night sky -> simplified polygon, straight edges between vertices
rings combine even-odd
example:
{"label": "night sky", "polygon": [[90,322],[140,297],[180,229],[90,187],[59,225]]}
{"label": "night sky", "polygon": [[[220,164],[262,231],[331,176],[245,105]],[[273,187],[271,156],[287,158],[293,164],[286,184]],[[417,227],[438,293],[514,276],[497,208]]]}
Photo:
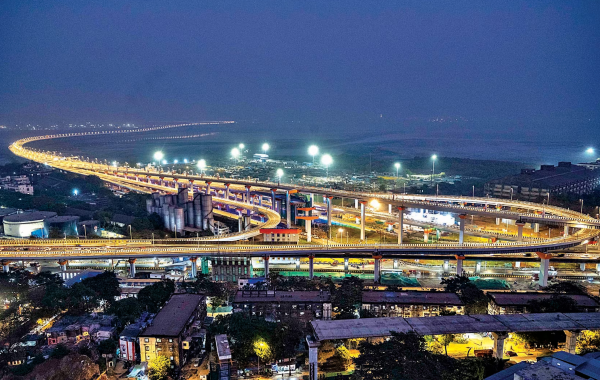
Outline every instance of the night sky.
{"label": "night sky", "polygon": [[508,125],[541,124],[550,132],[572,122],[596,127],[600,118],[600,1],[588,1],[376,1],[217,1],[49,1],[1,0],[0,5],[0,124],[23,122],[139,122],[218,119],[271,121],[334,122],[383,118],[397,121],[452,116],[483,122],[494,120]]}

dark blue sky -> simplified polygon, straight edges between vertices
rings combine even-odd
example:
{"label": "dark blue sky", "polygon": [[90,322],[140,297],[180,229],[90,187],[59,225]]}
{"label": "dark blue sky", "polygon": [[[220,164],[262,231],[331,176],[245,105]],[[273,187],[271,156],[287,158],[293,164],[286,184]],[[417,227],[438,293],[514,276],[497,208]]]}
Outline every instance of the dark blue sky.
{"label": "dark blue sky", "polygon": [[493,120],[544,124],[549,131],[573,120],[597,124],[600,117],[600,1],[435,1],[431,2],[355,1],[217,1],[50,1],[2,0],[0,4],[0,123],[82,121],[163,121],[208,119],[333,121],[374,119],[382,113],[389,121],[452,115],[474,120]]}

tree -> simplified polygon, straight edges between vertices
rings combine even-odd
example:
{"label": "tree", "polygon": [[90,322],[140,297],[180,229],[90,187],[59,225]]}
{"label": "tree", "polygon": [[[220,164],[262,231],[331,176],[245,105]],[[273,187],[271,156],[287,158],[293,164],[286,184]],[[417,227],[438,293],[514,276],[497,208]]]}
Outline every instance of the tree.
{"label": "tree", "polygon": [[60,359],[66,356],[70,353],[70,351],[66,346],[62,344],[58,344],[51,353],[50,356],[51,358]]}
{"label": "tree", "polygon": [[358,308],[359,308],[362,301],[363,280],[354,276],[344,278],[339,286],[334,291],[332,295],[332,305],[337,314],[335,319],[352,319],[356,318]]}
{"label": "tree", "polygon": [[115,273],[112,271],[106,271],[96,276],[87,278],[81,281],[81,283],[94,292],[98,301],[104,304],[109,305],[114,302],[116,297],[120,296],[120,285]]}
{"label": "tree", "polygon": [[138,319],[142,312],[141,306],[137,298],[132,297],[128,297],[120,300],[113,303],[108,310],[108,314],[113,314],[118,317],[122,325],[126,325],[133,322]]}
{"label": "tree", "polygon": [[150,380],[167,380],[170,374],[171,368],[171,364],[170,360],[167,356],[159,355],[152,359],[148,362],[149,376]]}
{"label": "tree", "polygon": [[441,344],[444,346],[445,355],[447,356],[448,355],[447,348],[450,343],[454,342],[456,338],[455,334],[442,334],[444,335],[440,335],[439,339]]}
{"label": "tree", "polygon": [[477,288],[475,284],[469,280],[468,276],[455,276],[448,278],[443,278],[441,284],[446,286],[446,291],[456,293],[465,305],[465,314],[487,314],[488,299],[481,289]]}
{"label": "tree", "polygon": [[577,312],[577,303],[572,297],[554,294],[550,297],[546,299],[536,300],[530,300],[528,303],[528,309],[530,313],[553,313],[557,312],[564,313],[572,313]]}
{"label": "tree", "polygon": [[259,336],[253,343],[253,349],[255,354],[265,363],[270,363],[273,357],[273,354],[270,346],[263,338]]}
{"label": "tree", "polygon": [[138,294],[138,299],[142,311],[147,311],[153,313],[157,313],[164,304],[175,291],[175,285],[173,281],[168,279],[162,281],[143,288]]}
{"label": "tree", "polygon": [[578,338],[577,342],[576,351],[577,354],[582,355],[591,352],[596,352],[600,350],[600,331],[596,330],[593,331],[587,330],[582,331]]}
{"label": "tree", "polygon": [[588,294],[586,288],[581,284],[577,282],[571,281],[563,281],[549,285],[544,289],[548,292],[560,293],[569,294],[577,294],[586,295]]}

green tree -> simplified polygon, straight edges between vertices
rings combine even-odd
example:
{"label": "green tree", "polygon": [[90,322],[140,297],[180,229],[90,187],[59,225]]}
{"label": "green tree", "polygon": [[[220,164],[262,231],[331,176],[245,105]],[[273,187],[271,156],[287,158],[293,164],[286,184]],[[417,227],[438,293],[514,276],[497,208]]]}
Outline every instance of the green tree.
{"label": "green tree", "polygon": [[354,276],[344,278],[339,286],[334,291],[332,295],[332,305],[336,313],[336,319],[353,319],[357,317],[357,312],[360,307],[362,300],[363,280]]}
{"label": "green tree", "polygon": [[560,295],[555,294],[550,297],[546,299],[538,300],[530,300],[528,303],[528,311],[531,313],[553,313],[557,312],[564,313],[573,313],[578,311],[577,303],[572,297]]}
{"label": "green tree", "polygon": [[168,279],[162,281],[143,288],[138,294],[138,300],[142,311],[147,311],[153,313],[157,313],[164,304],[175,291],[175,285],[173,281]]}
{"label": "green tree", "polygon": [[440,343],[444,346],[444,351],[446,356],[448,355],[447,348],[450,343],[454,342],[456,338],[455,334],[442,334],[444,335],[440,335],[438,339],[439,339]]}
{"label": "green tree", "polygon": [[70,351],[66,346],[62,344],[58,344],[51,353],[50,356],[51,358],[60,359],[66,356],[70,353]]}
{"label": "green tree", "polygon": [[152,359],[148,362],[149,376],[150,380],[167,380],[170,374],[171,370],[171,364],[170,360],[167,356],[159,355]]}
{"label": "green tree", "polygon": [[560,281],[562,282],[554,283],[549,285],[544,289],[548,292],[551,292],[569,294],[577,294],[586,295],[588,294],[586,288],[580,283],[572,281]]}
{"label": "green tree", "polygon": [[487,314],[488,299],[483,291],[476,286],[467,276],[453,276],[455,277],[443,278],[440,284],[445,285],[447,291],[456,293],[465,305],[465,314]]}
{"label": "green tree", "polygon": [[576,351],[577,354],[582,355],[591,352],[595,352],[600,351],[600,331],[596,330],[592,331],[588,330],[584,330],[586,331],[582,331],[578,338],[577,342]]}
{"label": "green tree", "polygon": [[96,276],[87,278],[81,281],[81,283],[96,293],[96,298],[103,304],[110,306],[111,303],[115,302],[115,298],[120,295],[120,285],[115,273],[112,271],[106,271]]}
{"label": "green tree", "polygon": [[138,319],[142,312],[142,309],[140,303],[137,298],[133,297],[128,297],[112,303],[107,312],[116,316],[119,320],[122,325],[126,325],[133,322]]}

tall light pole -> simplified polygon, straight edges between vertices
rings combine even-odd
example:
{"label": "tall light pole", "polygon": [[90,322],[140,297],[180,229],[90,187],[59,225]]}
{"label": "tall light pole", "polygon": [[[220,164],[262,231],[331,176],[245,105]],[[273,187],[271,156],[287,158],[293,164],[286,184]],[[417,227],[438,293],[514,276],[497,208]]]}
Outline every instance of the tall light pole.
{"label": "tall light pole", "polygon": [[270,148],[269,144],[268,143],[264,143],[263,145],[262,143],[262,150],[265,155],[266,153]]}
{"label": "tall light pole", "polygon": [[401,166],[401,164],[397,162],[397,163],[394,164],[397,173],[396,174],[397,180],[399,177],[399,170]]}
{"label": "tall light pole", "polygon": [[437,158],[437,155],[433,154],[431,158],[432,160],[432,173],[431,180],[433,183],[433,178],[435,174],[435,162]]}
{"label": "tall light pole", "polygon": [[197,165],[200,170],[202,176],[204,169],[205,171],[206,165],[206,161],[204,159],[200,159],[197,164]]}
{"label": "tall light pole", "polygon": [[308,152],[312,157],[313,165],[314,167],[315,160],[315,156],[319,153],[319,149],[318,146],[314,145],[312,145],[308,148]]}
{"label": "tall light pole", "polygon": [[156,161],[160,164],[164,157],[164,155],[162,151],[156,151],[153,156]]}
{"label": "tall light pole", "polygon": [[231,155],[234,159],[237,162],[240,155],[240,152],[238,148],[233,148],[231,151]]}
{"label": "tall light pole", "polygon": [[583,201],[584,203],[583,199],[581,199],[579,200],[581,205],[580,212],[581,213],[583,213]]}
{"label": "tall light pole", "polygon": [[473,184],[472,189],[473,199],[475,196],[475,187]]}
{"label": "tall light pole", "polygon": [[130,225],[128,225],[129,230],[130,234],[130,240],[132,240],[132,226]]}
{"label": "tall light pole", "polygon": [[591,148],[586,149],[586,153],[590,154],[594,154],[595,151],[594,148],[590,147]]}
{"label": "tall light pole", "polygon": [[278,178],[278,185],[280,184],[281,180],[281,178],[283,175],[284,174],[282,169],[280,167],[278,170],[277,168],[276,174]]}
{"label": "tall light pole", "polygon": [[321,162],[326,168],[326,176],[328,179],[328,169],[331,164],[332,164],[333,160],[330,154],[324,154],[321,158]]}

